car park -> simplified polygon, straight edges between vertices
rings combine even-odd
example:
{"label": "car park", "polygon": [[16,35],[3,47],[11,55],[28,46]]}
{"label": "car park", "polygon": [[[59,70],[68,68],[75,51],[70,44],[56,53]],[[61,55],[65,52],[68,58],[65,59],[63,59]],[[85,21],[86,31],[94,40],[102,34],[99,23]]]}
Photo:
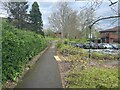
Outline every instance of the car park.
{"label": "car park", "polygon": [[99,46],[97,45],[99,44],[93,43],[92,45],[92,49],[98,49]]}
{"label": "car park", "polygon": [[83,48],[83,44],[75,44],[75,47]]}
{"label": "car park", "polygon": [[[74,47],[82,48],[86,49],[86,51],[90,52],[88,51],[93,52],[95,52],[107,54],[118,54],[118,52],[120,52],[118,49],[120,49],[120,45],[119,44],[115,44],[101,43],[97,43],[99,44],[91,42],[89,44],[89,42],[85,44],[78,43],[72,42],[68,42],[68,44]],[[87,50],[90,49],[92,50]]]}
{"label": "car park", "polygon": [[104,49],[105,48],[103,44],[101,43],[98,44],[98,49]]}
{"label": "car park", "polygon": [[109,44],[105,43],[107,44],[104,44],[105,48],[108,49],[112,49],[113,47]]}
{"label": "car park", "polygon": [[91,49],[89,48],[94,49],[98,49],[98,44],[91,42],[89,43],[87,43],[83,45],[83,48],[86,49]]}
{"label": "car park", "polygon": [[120,49],[120,46],[117,44],[109,44],[114,48],[112,49],[118,49],[116,50]]}
{"label": "car park", "polygon": [[88,44],[84,44],[83,48],[84,46],[84,49],[88,49],[91,48],[91,45],[87,43]]}
{"label": "car park", "polygon": [[110,44],[106,43],[101,43],[100,45],[99,43],[99,48],[104,49],[112,49],[113,48]]}

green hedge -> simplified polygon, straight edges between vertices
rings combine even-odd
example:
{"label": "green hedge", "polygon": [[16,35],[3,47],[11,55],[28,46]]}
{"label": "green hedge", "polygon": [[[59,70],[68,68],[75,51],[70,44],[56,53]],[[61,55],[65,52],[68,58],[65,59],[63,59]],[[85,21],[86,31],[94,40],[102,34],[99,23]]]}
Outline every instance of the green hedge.
{"label": "green hedge", "polygon": [[21,30],[15,28],[9,25],[5,22],[3,22],[2,31],[2,79],[4,83],[5,81],[10,80],[15,81],[17,76],[22,72],[22,70],[28,61],[31,60],[32,57],[36,55],[41,51],[44,49],[45,49],[46,45],[45,39],[40,35],[37,34],[29,31]]}

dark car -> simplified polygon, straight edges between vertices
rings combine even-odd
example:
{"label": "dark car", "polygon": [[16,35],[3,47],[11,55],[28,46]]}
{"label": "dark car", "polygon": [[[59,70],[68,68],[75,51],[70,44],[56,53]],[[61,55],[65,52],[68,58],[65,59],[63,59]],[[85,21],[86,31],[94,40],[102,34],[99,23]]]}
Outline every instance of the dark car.
{"label": "dark car", "polygon": [[75,47],[83,48],[83,44],[75,44]]}
{"label": "dark car", "polygon": [[98,43],[98,48],[100,49],[104,49],[104,47],[105,49],[104,44],[100,43],[99,45]]}
{"label": "dark car", "polygon": [[92,45],[92,49],[98,49],[99,45],[98,47],[98,44],[94,43],[92,43],[91,47]]}
{"label": "dark car", "polygon": [[89,48],[94,49],[98,49],[98,44],[91,42],[87,43],[83,46],[85,49],[91,49]]}
{"label": "dark car", "polygon": [[92,44],[88,43],[86,44],[84,44],[83,47],[84,49],[88,49],[92,48]]}

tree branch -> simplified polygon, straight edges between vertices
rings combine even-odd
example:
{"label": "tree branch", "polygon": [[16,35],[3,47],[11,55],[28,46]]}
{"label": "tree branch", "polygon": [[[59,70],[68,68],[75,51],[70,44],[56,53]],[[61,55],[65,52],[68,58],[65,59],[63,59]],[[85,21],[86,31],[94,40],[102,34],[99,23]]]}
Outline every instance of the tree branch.
{"label": "tree branch", "polygon": [[93,22],[89,27],[91,29],[93,25],[99,21],[107,19],[118,18],[120,17],[120,15],[116,16],[112,16],[101,18]]}

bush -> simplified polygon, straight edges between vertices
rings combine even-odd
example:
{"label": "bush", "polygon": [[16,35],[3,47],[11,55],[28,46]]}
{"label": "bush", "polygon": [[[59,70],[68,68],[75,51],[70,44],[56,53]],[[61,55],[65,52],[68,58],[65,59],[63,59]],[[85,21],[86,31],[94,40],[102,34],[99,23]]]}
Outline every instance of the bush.
{"label": "bush", "polygon": [[92,59],[94,59],[99,60],[97,59],[102,60],[118,60],[118,57],[120,56],[116,55],[106,54],[95,52],[93,53],[92,54]]}
{"label": "bush", "polygon": [[8,79],[14,81],[15,81],[17,76],[22,72],[22,70],[28,61],[31,60],[32,57],[36,55],[46,47],[46,43],[43,37],[42,36],[32,32],[28,31],[26,31],[20,30],[8,25],[8,24],[4,22],[3,25],[2,32],[3,36],[2,41],[2,76],[3,82],[7,81]]}
{"label": "bush", "polygon": [[62,46],[62,42],[58,41],[56,44],[56,46],[59,50]]}
{"label": "bush", "polygon": [[79,43],[80,43],[84,44],[88,42],[89,41],[85,38],[81,38],[79,39],[71,39],[70,42]]}

